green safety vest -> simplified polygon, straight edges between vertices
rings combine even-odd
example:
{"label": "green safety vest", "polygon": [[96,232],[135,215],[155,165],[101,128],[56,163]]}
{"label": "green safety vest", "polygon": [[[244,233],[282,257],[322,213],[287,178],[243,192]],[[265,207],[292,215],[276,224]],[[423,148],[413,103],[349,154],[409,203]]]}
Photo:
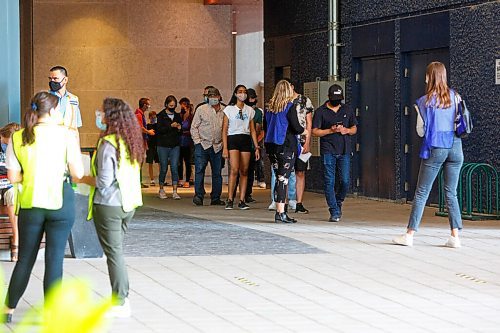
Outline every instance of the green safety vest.
{"label": "green safety vest", "polygon": [[68,134],[68,129],[62,125],[44,124],[39,124],[34,127],[35,141],[32,145],[22,145],[22,137],[23,129],[14,133],[12,137],[12,141],[14,152],[22,169],[22,180],[18,189],[16,211],[20,208],[29,209],[34,207],[52,210],[57,210],[63,207],[63,183],[65,179],[67,163],[67,146],[65,138]]}
{"label": "green safety vest", "polygon": [[[131,163],[128,150],[124,141],[120,137],[120,160],[116,177],[120,190],[122,201],[122,207],[125,212],[129,212],[142,205],[142,197],[140,179],[140,164],[136,162]],[[95,194],[95,187],[91,186],[89,198],[88,213],[87,220],[92,219],[92,214],[93,202]],[[97,145],[97,149],[98,150],[104,139],[118,149],[118,145],[114,134],[110,134],[100,139]],[[96,177],[97,173],[97,168],[96,161],[97,151],[96,151],[92,157],[91,166],[91,176]]]}

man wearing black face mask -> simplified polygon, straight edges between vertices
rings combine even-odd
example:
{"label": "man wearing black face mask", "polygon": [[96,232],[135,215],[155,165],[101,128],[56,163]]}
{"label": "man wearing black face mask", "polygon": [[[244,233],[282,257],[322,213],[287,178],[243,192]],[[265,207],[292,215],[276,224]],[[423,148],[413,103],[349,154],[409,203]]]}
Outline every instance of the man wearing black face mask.
{"label": "man wearing black face mask", "polygon": [[[350,137],[357,133],[357,121],[353,112],[347,105],[340,103],[344,98],[343,90],[341,86],[334,84],[329,89],[329,101],[317,109],[314,114],[312,128],[312,132],[314,136],[321,137],[320,144],[320,151],[324,172],[324,190],[327,203],[329,207],[330,215],[329,222],[339,222],[342,215],[342,204],[346,196],[349,185],[349,180],[350,160],[352,152],[352,147]],[[335,188],[335,177],[336,173],[340,176],[339,188]]]}
{"label": "man wearing black face mask", "polygon": [[67,85],[68,81],[67,70],[61,66],[55,66],[50,69],[49,77],[49,85],[50,93],[57,96],[59,100],[60,111],[63,117],[63,122],[65,126],[76,130],[82,126],[82,121],[79,106],[79,100],[77,96],[67,91]]}

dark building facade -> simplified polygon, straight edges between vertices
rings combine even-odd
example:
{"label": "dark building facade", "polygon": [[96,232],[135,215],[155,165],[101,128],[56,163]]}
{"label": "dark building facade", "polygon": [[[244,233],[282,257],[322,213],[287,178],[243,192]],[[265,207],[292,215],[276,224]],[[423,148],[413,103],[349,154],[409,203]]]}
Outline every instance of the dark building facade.
{"label": "dark building facade", "polygon": [[[341,53],[340,76],[346,83],[346,100],[356,111],[359,123],[356,139],[357,148],[352,162],[352,191],[362,196],[402,201],[412,200],[420,161],[418,155],[420,142],[415,132],[416,116],[412,106],[416,98],[424,93],[425,68],[430,61],[442,61],[447,67],[450,86],[455,89],[464,97],[474,118],[476,127],[472,135],[463,141],[466,162],[484,162],[499,168],[500,144],[500,85],[495,85],[495,60],[500,58],[500,1],[469,1],[446,0],[430,1],[390,0],[386,1],[340,0],[340,33]],[[328,79],[328,0],[273,0],[264,2],[265,98],[272,96],[273,83],[288,75],[300,90],[305,82]],[[312,161],[312,170],[306,179],[308,190],[322,190],[321,163],[316,156]]]}

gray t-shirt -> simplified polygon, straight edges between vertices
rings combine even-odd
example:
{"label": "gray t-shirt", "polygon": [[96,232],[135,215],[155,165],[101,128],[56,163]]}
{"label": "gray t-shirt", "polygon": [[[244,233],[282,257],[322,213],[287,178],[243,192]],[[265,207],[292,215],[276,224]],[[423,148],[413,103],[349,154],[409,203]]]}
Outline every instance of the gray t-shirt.
{"label": "gray t-shirt", "polygon": [[96,159],[97,166],[96,185],[96,190],[94,200],[94,204],[109,206],[122,206],[122,199],[121,194],[116,176],[118,169],[118,163],[116,157],[116,149],[113,145],[106,141],[103,142],[98,149]]}

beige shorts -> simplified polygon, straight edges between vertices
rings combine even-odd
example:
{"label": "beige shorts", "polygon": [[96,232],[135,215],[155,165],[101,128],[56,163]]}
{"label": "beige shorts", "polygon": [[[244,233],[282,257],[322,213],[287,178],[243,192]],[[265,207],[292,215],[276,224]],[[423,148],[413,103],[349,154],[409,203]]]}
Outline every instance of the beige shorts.
{"label": "beige shorts", "polygon": [[15,191],[14,187],[12,187],[8,189],[4,189],[0,190],[0,200],[3,199],[3,201],[4,205],[9,206],[14,206],[15,204]]}

